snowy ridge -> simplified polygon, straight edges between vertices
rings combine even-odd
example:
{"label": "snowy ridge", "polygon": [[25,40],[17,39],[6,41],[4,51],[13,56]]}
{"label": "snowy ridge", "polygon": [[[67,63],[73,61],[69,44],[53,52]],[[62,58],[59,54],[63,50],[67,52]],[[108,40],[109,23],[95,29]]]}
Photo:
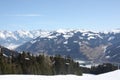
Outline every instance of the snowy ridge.
{"label": "snowy ridge", "polygon": [[18,38],[21,38],[19,37],[23,38],[27,37],[32,38],[40,36],[43,37],[49,37],[50,36],[52,32],[57,32],[58,34],[57,35],[63,34],[63,35],[67,37],[70,36],[70,38],[73,34],[74,33],[80,32],[84,34],[81,35],[85,36],[83,35],[87,35],[91,37],[92,36],[99,36],[99,37],[101,36],[97,33],[89,31],[81,30],[74,30],[70,29],[68,30],[62,29],[58,29],[60,30],[52,31],[47,31],[37,30],[29,31],[21,30],[10,32],[12,31],[0,31],[0,38],[2,39],[6,39],[11,37],[12,38],[18,40]]}
{"label": "snowy ridge", "polygon": [[120,75],[120,70],[115,70],[117,71],[114,71],[106,73],[99,75],[93,75],[87,74],[83,74],[83,76],[69,75],[64,75],[50,76],[35,75],[0,75],[0,80],[119,80],[120,78],[119,73]]}
{"label": "snowy ridge", "polygon": [[[50,33],[56,32],[59,34],[57,35],[64,34],[66,36],[72,36],[74,32],[75,33],[80,32],[84,34],[82,34],[83,36],[88,35],[89,37],[98,36],[102,38],[99,34],[98,32],[90,31],[86,30],[82,30],[78,29],[79,30],[70,29],[66,30],[68,29],[59,29],[55,31],[48,31],[38,30],[28,31],[24,30],[12,31],[14,32],[10,31],[0,31],[0,39],[6,39],[11,37],[12,38],[17,40],[19,36],[20,37],[24,38],[27,37],[32,38],[40,36],[43,37],[48,37],[52,34]],[[118,29],[110,31],[112,34],[112,32],[115,33],[120,33],[120,29],[116,30]]]}
{"label": "snowy ridge", "polygon": [[[23,30],[13,31],[0,31],[0,45],[4,46],[10,49],[16,48],[16,47],[21,45],[25,43],[38,37],[43,38],[48,38],[50,39],[57,38],[57,37],[62,35],[66,40],[70,38],[71,37],[75,36],[76,34],[79,35],[79,39],[83,40],[87,39],[88,41],[90,40],[94,40],[99,38],[100,39],[104,39],[105,36],[103,36],[105,35],[109,35],[109,33],[105,34],[106,33],[103,33],[104,35],[101,35],[99,32],[96,32],[84,30],[76,29],[78,30],[72,29],[57,29],[59,30],[51,31],[36,30],[30,31]],[[115,36],[113,35],[108,37],[108,41],[111,41],[115,39]],[[120,30],[113,30],[111,33],[113,32],[114,33],[120,33]]]}

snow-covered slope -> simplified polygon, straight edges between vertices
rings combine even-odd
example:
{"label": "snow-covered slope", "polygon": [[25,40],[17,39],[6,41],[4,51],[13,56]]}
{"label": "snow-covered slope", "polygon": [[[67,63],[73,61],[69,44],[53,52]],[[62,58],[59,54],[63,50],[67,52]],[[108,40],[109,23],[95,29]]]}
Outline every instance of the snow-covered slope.
{"label": "snow-covered slope", "polygon": [[120,78],[119,73],[120,75],[120,70],[115,70],[117,71],[108,72],[110,73],[105,73],[100,75],[96,75],[84,74],[83,76],[69,75],[63,75],[53,76],[49,76],[35,75],[0,75],[0,80],[119,80]]}

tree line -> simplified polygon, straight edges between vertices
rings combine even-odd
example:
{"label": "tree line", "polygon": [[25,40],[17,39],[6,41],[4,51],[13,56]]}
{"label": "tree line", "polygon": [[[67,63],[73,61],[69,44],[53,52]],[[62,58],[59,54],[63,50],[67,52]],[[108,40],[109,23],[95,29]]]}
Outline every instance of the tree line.
{"label": "tree line", "polygon": [[0,53],[0,74],[26,74],[43,75],[57,75],[62,74],[64,75],[69,74],[82,75],[83,73],[98,74],[99,74],[115,70],[117,69],[117,67],[111,64],[107,63],[102,64],[97,66],[94,66],[90,68],[80,67],[79,63],[78,62],[74,62],[74,61],[70,56],[64,57],[63,57],[60,55],[51,56],[43,55],[45,54],[35,56],[30,54],[29,52],[24,52],[24,51],[20,54],[19,54],[16,56],[12,54],[9,56],[5,56],[5,54],[1,52]]}
{"label": "tree line", "polygon": [[15,56],[11,54],[11,56],[7,56],[7,57],[3,55],[5,54],[1,53],[0,54],[0,74],[28,74],[43,75],[51,75],[66,74],[71,74],[82,75],[81,68],[80,70],[79,63],[75,62],[69,57],[63,58],[63,57],[59,55],[53,56],[48,56],[42,55],[34,56],[29,53],[23,52],[22,53],[17,55],[18,56]]}

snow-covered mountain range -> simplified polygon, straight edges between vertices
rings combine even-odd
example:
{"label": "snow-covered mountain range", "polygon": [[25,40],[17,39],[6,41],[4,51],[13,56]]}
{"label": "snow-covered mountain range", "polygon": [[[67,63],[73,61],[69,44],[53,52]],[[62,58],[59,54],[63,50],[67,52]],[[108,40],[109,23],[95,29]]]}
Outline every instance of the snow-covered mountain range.
{"label": "snow-covered mountain range", "polygon": [[33,39],[41,35],[42,33],[44,36],[44,32],[47,33],[44,31],[39,30],[27,31],[23,30],[20,30],[16,31],[0,31],[0,43],[1,45],[10,49],[13,49],[23,44],[28,41]]}
{"label": "snow-covered mountain range", "polygon": [[[56,36],[55,34],[55,36],[51,36],[52,31],[48,31],[38,30],[28,31],[24,30],[12,31],[2,31],[1,29],[0,34],[0,43],[1,45],[6,47],[10,49],[13,49],[25,43],[26,42],[31,40],[40,36],[41,37],[45,37],[52,38]],[[56,32],[60,33],[58,35],[62,33],[63,35],[64,33],[64,37],[67,37],[65,38],[72,36],[73,33],[70,33],[70,32],[71,31],[73,30],[65,30],[60,29],[56,31]],[[86,32],[84,30],[80,30],[82,32]],[[69,31],[69,34],[65,34],[68,33]],[[92,38],[91,36],[90,38]]]}
{"label": "snow-covered mountain range", "polygon": [[[28,51],[32,53],[38,54],[39,53],[46,53],[51,55],[58,54],[65,55],[69,55],[73,57],[74,58],[78,58],[87,60],[97,60],[101,61],[103,58],[106,59],[111,58],[109,57],[113,57],[108,54],[108,47],[120,42],[120,31],[119,29],[111,31],[112,32],[106,32],[108,33],[102,32],[97,32],[82,30],[68,30],[58,29],[60,30],[50,31],[45,31],[39,30],[29,31],[21,30],[12,32],[8,31],[0,31],[0,45],[4,46],[10,49],[16,48],[17,51]],[[113,54],[112,52],[111,54]]]}

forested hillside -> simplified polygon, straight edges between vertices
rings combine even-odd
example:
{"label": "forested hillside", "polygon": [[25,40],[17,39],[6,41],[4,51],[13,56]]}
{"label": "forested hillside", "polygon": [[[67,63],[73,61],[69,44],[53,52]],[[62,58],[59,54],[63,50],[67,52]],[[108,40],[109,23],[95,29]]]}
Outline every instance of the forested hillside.
{"label": "forested hillside", "polygon": [[50,75],[69,74],[82,75],[82,73],[86,73],[99,74],[115,70],[117,69],[117,67],[111,64],[105,64],[99,65],[95,67],[96,66],[89,68],[81,67],[79,63],[78,62],[74,62],[70,56],[64,57],[63,57],[59,55],[51,56],[43,55],[45,54],[35,56],[30,53],[26,52],[23,52],[17,55],[15,55],[11,53],[11,55],[10,56],[6,56],[5,57],[4,52],[0,52],[0,74],[26,74],[43,75]]}
{"label": "forested hillside", "polygon": [[65,74],[71,74],[82,75],[82,73],[78,63],[75,62],[69,57],[64,58],[59,55],[54,56],[56,57],[51,56],[47,56],[43,55],[34,56],[29,53],[26,53],[24,52],[16,56],[12,55],[11,56],[7,56],[7,58],[1,51],[0,56],[0,74],[29,74],[44,75],[50,75]]}

